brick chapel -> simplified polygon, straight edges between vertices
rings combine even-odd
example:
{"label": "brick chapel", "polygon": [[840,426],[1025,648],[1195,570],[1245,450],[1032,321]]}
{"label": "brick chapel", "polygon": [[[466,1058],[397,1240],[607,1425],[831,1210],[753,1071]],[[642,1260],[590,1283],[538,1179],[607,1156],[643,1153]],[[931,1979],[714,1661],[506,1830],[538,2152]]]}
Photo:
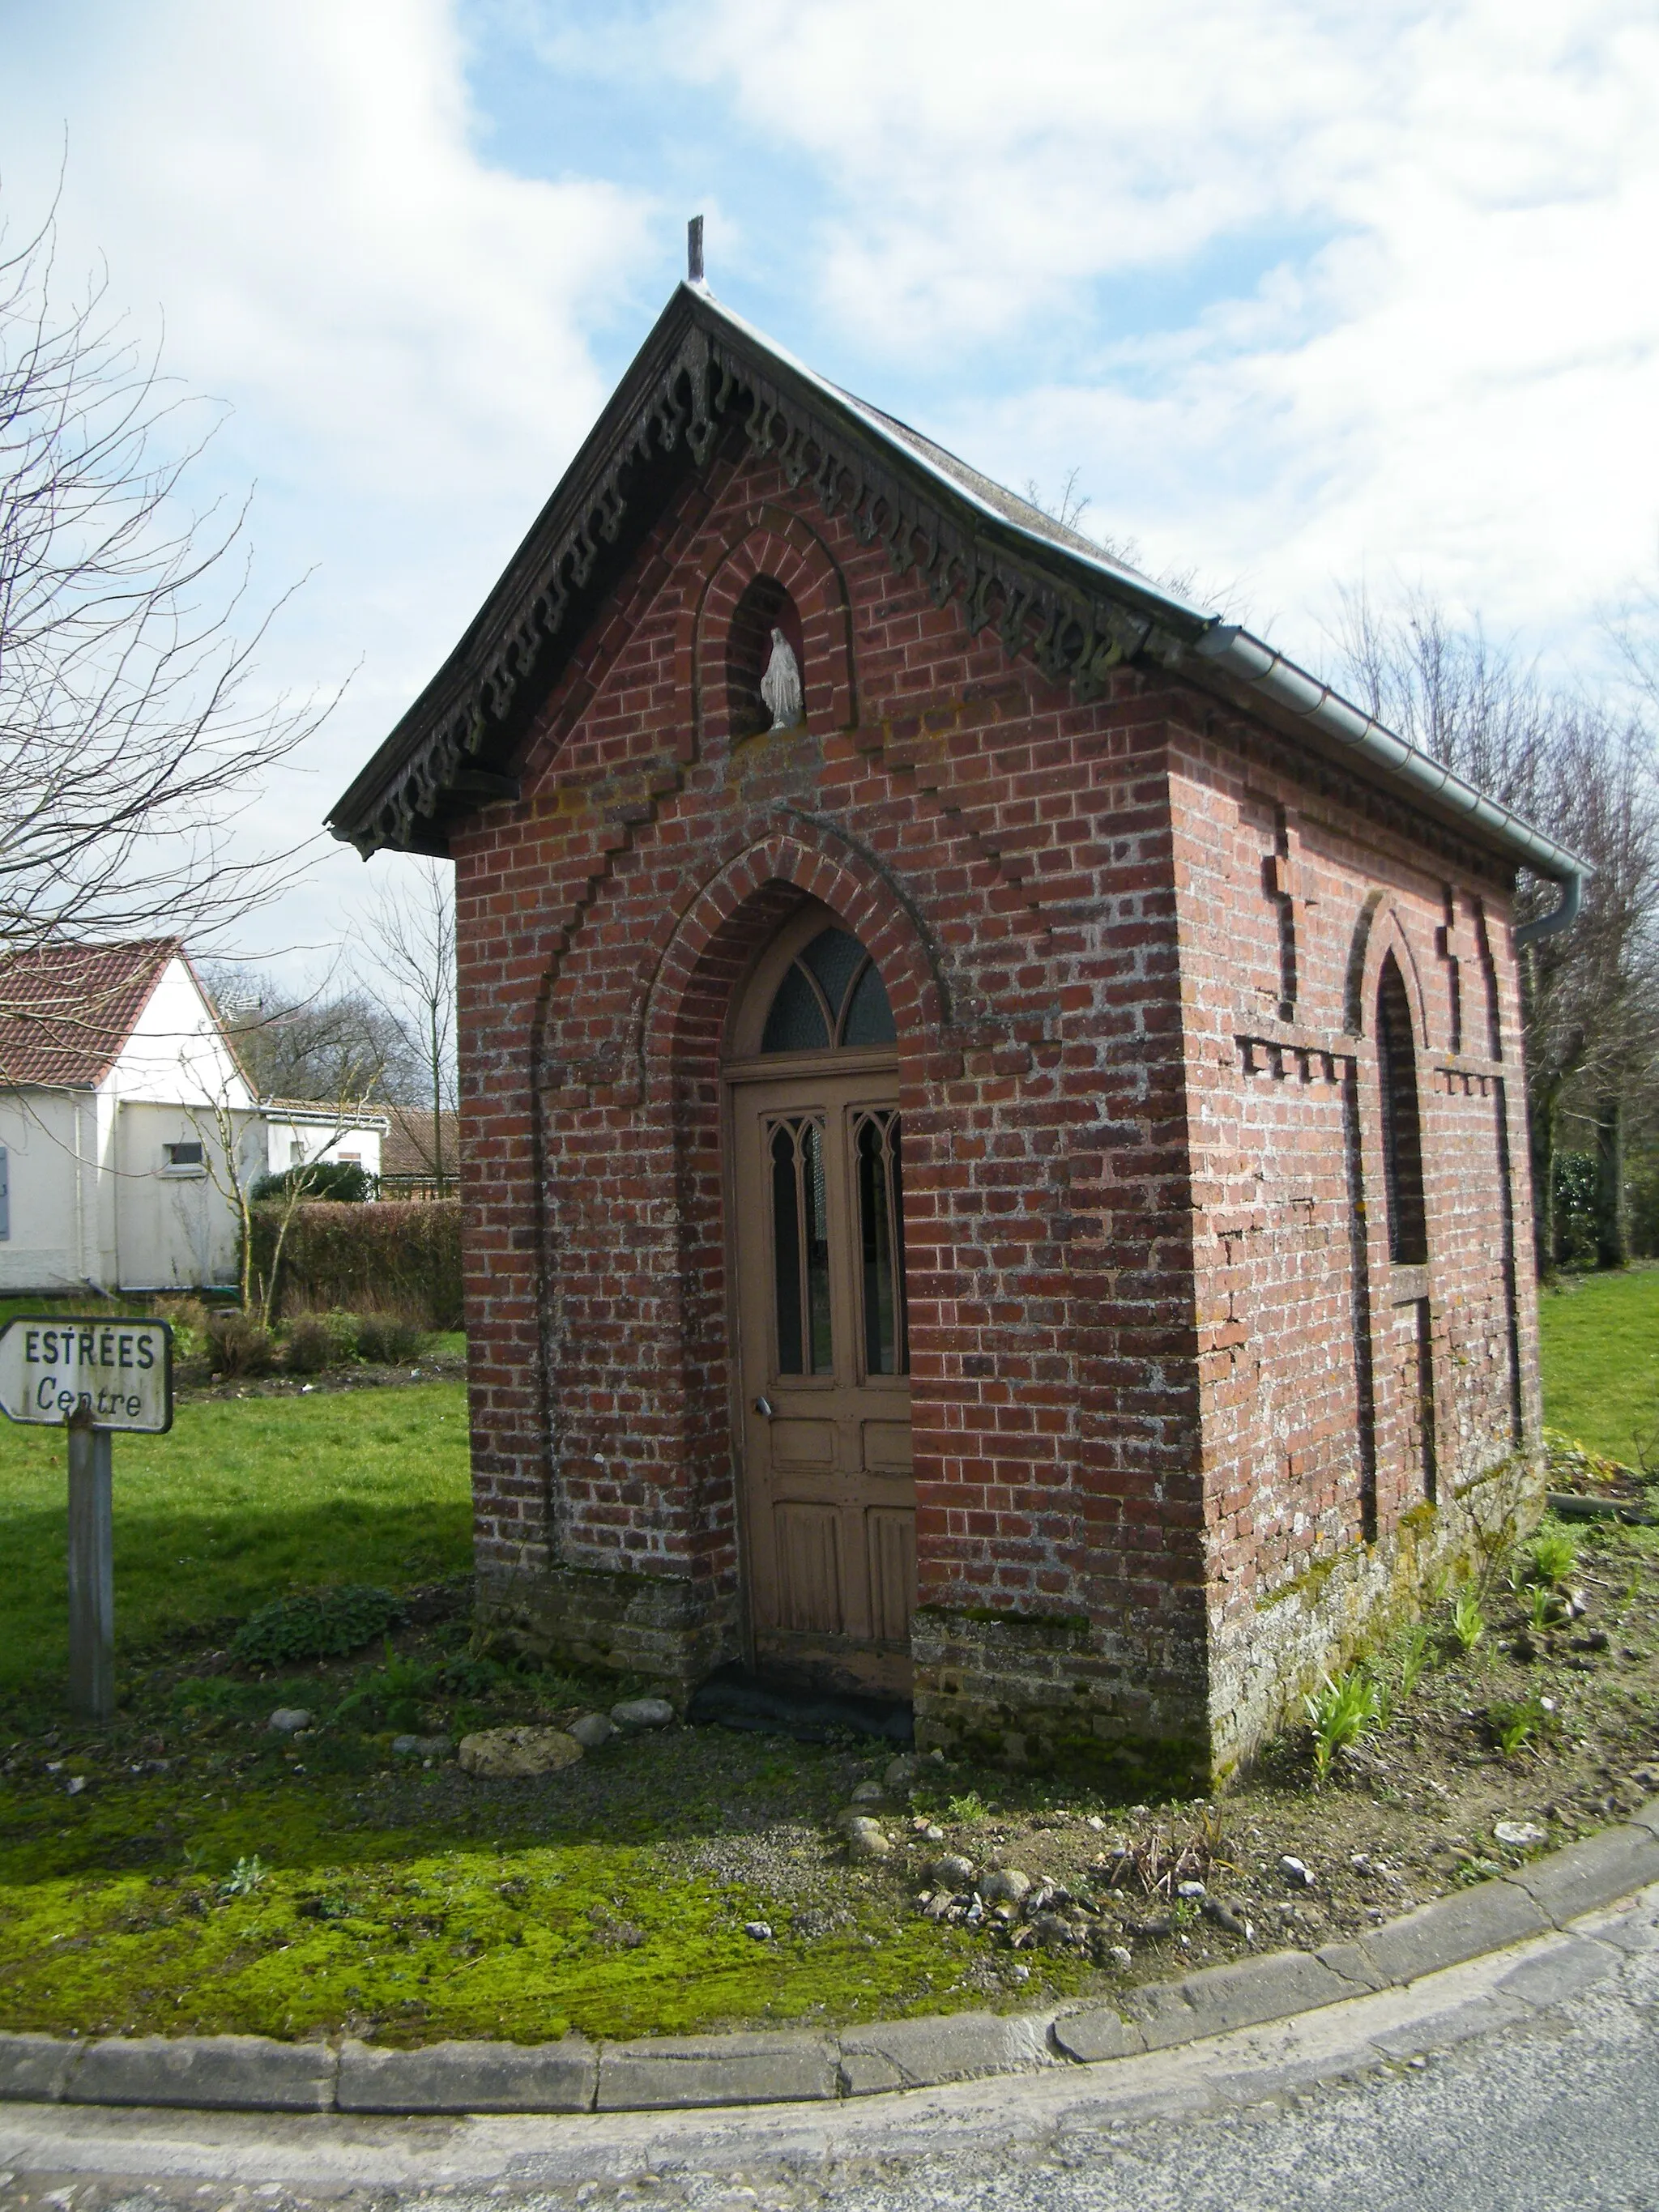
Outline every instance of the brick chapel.
{"label": "brick chapel", "polygon": [[1520,868],[1563,886],[1547,930],[1576,912],[1582,865],[1243,631],[1170,594],[901,423],[817,377],[690,282],[678,288],[579,454],[463,639],[333,811],[338,836],[453,860],[459,942],[463,1184],[477,1569],[483,1605],[542,1649],[657,1679],[680,1698],[722,1666],[912,1703],[917,1738],[1000,1758],[1219,1779],[1297,1709],[1298,1694],[1498,1528],[1535,1511],[1540,1407],[1514,893]]}

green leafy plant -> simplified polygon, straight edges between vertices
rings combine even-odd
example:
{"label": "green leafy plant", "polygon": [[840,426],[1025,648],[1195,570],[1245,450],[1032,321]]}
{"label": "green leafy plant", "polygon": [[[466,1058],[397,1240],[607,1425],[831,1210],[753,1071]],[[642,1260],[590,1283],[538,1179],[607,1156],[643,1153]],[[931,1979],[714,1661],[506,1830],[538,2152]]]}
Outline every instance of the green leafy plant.
{"label": "green leafy plant", "polygon": [[343,1584],[336,1588],[294,1594],[259,1609],[245,1622],[231,1644],[231,1659],[246,1668],[270,1668],[304,1659],[349,1656],[404,1619],[404,1608],[392,1594],[380,1588]]}
{"label": "green leafy plant", "polygon": [[1363,1668],[1354,1668],[1336,1679],[1326,1674],[1318,1691],[1304,1698],[1304,1705],[1313,1735],[1316,1780],[1323,1783],[1336,1750],[1354,1743],[1378,1722],[1381,1706],[1377,1685]]}
{"label": "green leafy plant", "polygon": [[1536,1531],[1526,1548],[1524,1574],[1528,1583],[1555,1589],[1566,1583],[1577,1568],[1579,1555],[1578,1545],[1571,1532],[1559,1523],[1546,1521]]}
{"label": "green leafy plant", "polygon": [[326,1322],[320,1316],[304,1316],[295,1318],[286,1328],[283,1355],[284,1367],[291,1373],[311,1375],[321,1373],[332,1364],[336,1357],[334,1339]]}
{"label": "green leafy plant", "polygon": [[1505,1756],[1513,1757],[1529,1743],[1547,1736],[1554,1722],[1554,1703],[1534,1691],[1524,1700],[1496,1702],[1488,1708],[1487,1720],[1494,1741]]}
{"label": "green leafy plant", "polygon": [[230,1874],[222,1886],[222,1893],[227,1896],[246,1896],[253,1894],[263,1886],[269,1870],[257,1854],[251,1856],[239,1856]]}
{"label": "green leafy plant", "polygon": [[964,1795],[947,1799],[946,1810],[951,1820],[957,1822],[972,1822],[985,1819],[988,1808],[977,1792],[970,1791]]}
{"label": "green leafy plant", "polygon": [[1528,1621],[1533,1629],[1541,1633],[1559,1624],[1561,1614],[1560,1603],[1553,1589],[1547,1583],[1540,1583],[1531,1586],[1527,1594]]}
{"label": "green leafy plant", "polygon": [[1431,1653],[1431,1640],[1427,1625],[1419,1621],[1412,1626],[1402,1641],[1400,1669],[1400,1690],[1402,1698],[1410,1697],[1415,1691],[1427,1666]]}
{"label": "green leafy plant", "polygon": [[1465,1654],[1472,1654],[1486,1634],[1486,1621],[1476,1592],[1472,1587],[1467,1587],[1459,1592],[1451,1607],[1450,1625],[1453,1636]]}
{"label": "green leafy plant", "polygon": [[296,1190],[303,1200],[361,1203],[372,1198],[375,1182],[360,1164],[349,1162],[317,1162],[258,1177],[250,1194],[252,1203],[284,1199]]}

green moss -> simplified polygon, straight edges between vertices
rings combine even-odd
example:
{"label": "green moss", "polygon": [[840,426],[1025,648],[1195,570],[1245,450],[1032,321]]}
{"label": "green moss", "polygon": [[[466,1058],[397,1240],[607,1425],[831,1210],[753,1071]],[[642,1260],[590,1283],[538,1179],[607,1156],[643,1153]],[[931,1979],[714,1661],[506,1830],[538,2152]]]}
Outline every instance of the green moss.
{"label": "green moss", "polygon": [[1303,1598],[1310,1608],[1317,1604],[1330,1578],[1344,1559],[1351,1555],[1358,1547],[1352,1545],[1317,1559],[1298,1574],[1255,1601],[1255,1610],[1263,1613],[1295,1597]]}

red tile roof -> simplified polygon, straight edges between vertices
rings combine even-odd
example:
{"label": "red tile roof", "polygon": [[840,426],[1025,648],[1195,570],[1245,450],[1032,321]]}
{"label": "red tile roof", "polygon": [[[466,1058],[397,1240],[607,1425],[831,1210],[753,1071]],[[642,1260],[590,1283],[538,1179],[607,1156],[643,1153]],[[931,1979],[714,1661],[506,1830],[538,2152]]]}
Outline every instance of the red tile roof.
{"label": "red tile roof", "polygon": [[0,957],[0,1086],[33,1085],[94,1087],[106,1076],[135,1028],[168,961],[182,953],[179,939],[162,939],[106,945],[54,942]]}
{"label": "red tile roof", "polygon": [[[393,1105],[387,1109],[391,1125],[381,1146],[381,1177],[426,1180],[433,1177],[434,1129],[430,1109]],[[459,1115],[450,1109],[441,1114],[441,1138],[445,1180],[453,1182],[459,1176]]]}

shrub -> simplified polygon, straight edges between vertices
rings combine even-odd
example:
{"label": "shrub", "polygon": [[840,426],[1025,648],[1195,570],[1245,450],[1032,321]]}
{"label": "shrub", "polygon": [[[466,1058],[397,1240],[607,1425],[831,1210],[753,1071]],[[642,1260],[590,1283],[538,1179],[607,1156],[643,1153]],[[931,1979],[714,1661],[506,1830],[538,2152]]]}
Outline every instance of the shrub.
{"label": "shrub", "polygon": [[400,1601],[386,1589],[367,1586],[343,1585],[319,1590],[294,1594],[259,1609],[243,1624],[231,1646],[231,1659],[246,1667],[269,1668],[305,1659],[348,1656],[401,1622],[405,1612]]}
{"label": "shrub", "polygon": [[369,1313],[358,1317],[357,1344],[359,1357],[372,1364],[399,1364],[418,1357],[427,1332],[417,1322],[400,1314]]}
{"label": "shrub", "polygon": [[274,1334],[244,1312],[233,1309],[211,1314],[207,1321],[206,1339],[209,1356],[216,1370],[228,1376],[258,1376],[270,1372],[276,1362],[276,1345]]}
{"label": "shrub", "polygon": [[289,1325],[283,1348],[283,1363],[289,1373],[313,1375],[322,1372],[333,1364],[336,1358],[334,1337],[323,1317],[307,1315],[298,1316]]}
{"label": "shrub", "polygon": [[249,1194],[253,1202],[286,1199],[298,1188],[304,1201],[362,1203],[374,1197],[375,1182],[358,1162],[318,1162],[261,1176],[255,1182]]}
{"label": "shrub", "polygon": [[[277,1293],[282,1304],[295,1310],[349,1310],[361,1314],[384,1310],[418,1319],[427,1328],[452,1329],[462,1326],[459,1200],[382,1201],[367,1206],[305,1202],[294,1208],[284,1238]],[[283,1212],[281,1206],[260,1204],[252,1210],[252,1258],[256,1272],[267,1279]]]}

